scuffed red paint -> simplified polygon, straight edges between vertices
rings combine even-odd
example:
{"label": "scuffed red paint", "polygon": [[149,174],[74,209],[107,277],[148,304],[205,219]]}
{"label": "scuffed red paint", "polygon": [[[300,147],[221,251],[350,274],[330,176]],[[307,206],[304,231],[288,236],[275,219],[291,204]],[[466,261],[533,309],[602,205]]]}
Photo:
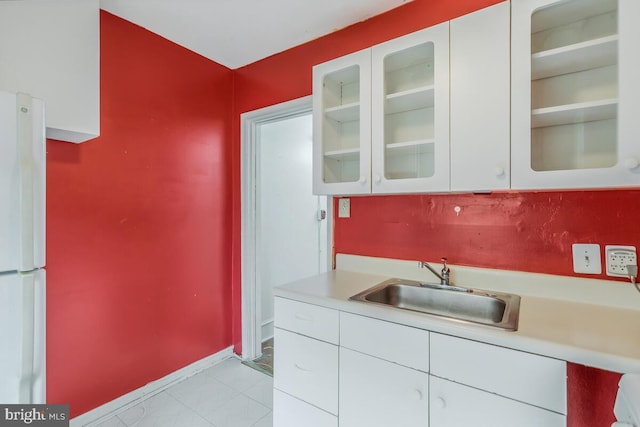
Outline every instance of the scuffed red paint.
{"label": "scuffed red paint", "polygon": [[[506,192],[490,194],[419,195],[351,197],[351,218],[335,218],[334,228],[335,252],[341,253],[414,260],[438,260],[444,255],[453,264],[573,276],[586,276],[573,273],[572,243],[599,243],[604,257],[604,246],[608,244],[620,244],[640,246],[640,222],[633,207],[640,199],[640,190],[616,190],[610,191],[533,192]],[[457,206],[461,208],[459,215],[453,210]]]}

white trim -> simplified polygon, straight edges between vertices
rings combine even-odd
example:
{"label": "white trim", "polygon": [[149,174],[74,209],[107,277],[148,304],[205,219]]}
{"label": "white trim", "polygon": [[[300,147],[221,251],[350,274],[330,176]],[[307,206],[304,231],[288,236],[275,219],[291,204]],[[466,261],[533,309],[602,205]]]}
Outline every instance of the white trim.
{"label": "white trim", "polygon": [[138,404],[145,399],[159,393],[176,384],[228,358],[234,357],[233,346],[228,348],[193,363],[133,391],[119,397],[109,402],[70,420],[70,427],[91,426],[95,426],[120,413]]}
{"label": "white trim", "polygon": [[[288,118],[292,118],[312,112],[312,95],[241,114],[241,258],[242,322],[242,358],[246,360],[253,360],[261,354],[261,308],[259,290],[256,286],[256,251],[257,243],[256,228],[257,216],[256,195],[256,177],[257,145],[259,136],[258,127],[263,124]],[[332,237],[331,206],[332,200],[328,197],[327,220],[327,257],[328,269],[332,268],[331,248],[333,247]]]}

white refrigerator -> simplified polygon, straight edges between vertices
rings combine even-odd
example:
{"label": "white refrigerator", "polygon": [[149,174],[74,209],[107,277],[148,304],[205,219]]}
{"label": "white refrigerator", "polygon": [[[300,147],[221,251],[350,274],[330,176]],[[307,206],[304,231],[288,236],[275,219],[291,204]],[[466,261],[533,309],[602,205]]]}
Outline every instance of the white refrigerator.
{"label": "white refrigerator", "polygon": [[0,91],[0,404],[34,403],[45,403],[45,195],[46,181],[44,103],[25,94],[15,94]]}

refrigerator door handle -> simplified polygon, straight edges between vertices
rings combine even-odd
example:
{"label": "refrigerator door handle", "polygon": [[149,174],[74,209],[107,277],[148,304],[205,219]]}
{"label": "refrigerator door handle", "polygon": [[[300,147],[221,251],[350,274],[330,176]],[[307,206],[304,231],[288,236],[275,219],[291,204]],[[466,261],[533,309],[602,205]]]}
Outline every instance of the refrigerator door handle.
{"label": "refrigerator door handle", "polygon": [[34,172],[33,149],[32,112],[32,98],[28,95],[20,93],[17,96],[17,134],[19,181],[20,229],[20,235],[19,242],[20,248],[19,271],[29,271],[35,269],[34,250]]}
{"label": "refrigerator door handle", "polygon": [[34,390],[35,346],[35,322],[36,318],[35,305],[35,275],[31,273],[22,276],[22,338],[22,351],[21,372],[19,388],[19,403],[34,403]]}

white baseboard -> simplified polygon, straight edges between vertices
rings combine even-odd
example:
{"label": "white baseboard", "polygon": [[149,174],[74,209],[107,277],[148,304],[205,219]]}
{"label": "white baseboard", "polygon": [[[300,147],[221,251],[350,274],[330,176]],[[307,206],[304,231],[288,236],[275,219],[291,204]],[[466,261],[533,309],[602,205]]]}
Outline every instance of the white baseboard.
{"label": "white baseboard", "polygon": [[144,399],[159,393],[173,385],[206,369],[224,360],[234,356],[233,347],[229,347],[221,351],[184,367],[148,384],[113,400],[90,411],[80,415],[70,420],[70,427],[90,426],[94,426],[134,406],[139,403]]}

